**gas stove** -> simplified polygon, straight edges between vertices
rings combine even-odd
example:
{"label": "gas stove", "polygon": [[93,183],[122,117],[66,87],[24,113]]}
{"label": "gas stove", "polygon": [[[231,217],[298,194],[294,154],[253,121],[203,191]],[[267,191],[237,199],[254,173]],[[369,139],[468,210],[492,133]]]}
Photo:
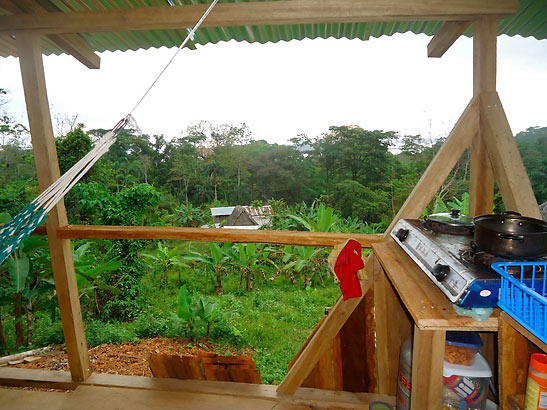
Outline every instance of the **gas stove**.
{"label": "gas stove", "polygon": [[[397,223],[392,231],[391,236],[448,298],[453,303],[459,306],[468,308],[481,307],[496,307],[499,298],[500,276],[489,267],[493,262],[511,261],[483,252],[474,245],[472,236],[437,233],[427,228],[421,220],[402,220]],[[523,275],[525,281],[532,282],[532,273],[527,279],[528,273],[519,271],[514,274]]]}

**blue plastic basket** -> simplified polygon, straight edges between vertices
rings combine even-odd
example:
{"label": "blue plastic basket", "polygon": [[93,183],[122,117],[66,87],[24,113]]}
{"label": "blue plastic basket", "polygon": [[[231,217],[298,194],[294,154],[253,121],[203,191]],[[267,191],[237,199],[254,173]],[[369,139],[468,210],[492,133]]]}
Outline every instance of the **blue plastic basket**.
{"label": "blue plastic basket", "polygon": [[492,268],[501,275],[501,280],[500,297],[498,303],[499,307],[509,314],[523,326],[544,342],[547,343],[547,312],[546,283],[547,261],[540,262],[501,262],[492,264]]}

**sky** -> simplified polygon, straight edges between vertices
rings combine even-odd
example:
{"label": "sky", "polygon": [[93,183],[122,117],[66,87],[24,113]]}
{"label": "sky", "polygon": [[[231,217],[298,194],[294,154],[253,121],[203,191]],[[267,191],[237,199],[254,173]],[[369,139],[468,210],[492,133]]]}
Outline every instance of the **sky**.
{"label": "sky", "polygon": [[[447,136],[472,96],[472,39],[461,37],[441,59],[427,58],[427,47],[430,37],[409,33],[365,41],[325,39],[282,42],[275,44],[251,44],[232,41],[198,47],[195,51],[183,50],[133,115],[143,133],[164,134],[168,139],[177,136],[193,123],[204,119],[216,124],[247,124],[254,139],[264,139],[272,143],[284,143],[300,134],[314,137],[326,132],[333,125],[356,125],[372,130],[395,131],[402,135],[421,135],[427,139]],[[129,112],[176,50],[163,48],[136,51],[101,53],[101,70],[89,70],[70,56],[46,56],[44,62],[49,101],[54,119],[78,115],[77,122],[85,124],[87,129],[110,128]],[[498,41],[498,91],[514,134],[533,126],[547,126],[547,41],[530,38],[499,36]],[[0,87],[8,90],[9,104],[4,107],[18,122],[27,123],[18,59],[0,57]]]}

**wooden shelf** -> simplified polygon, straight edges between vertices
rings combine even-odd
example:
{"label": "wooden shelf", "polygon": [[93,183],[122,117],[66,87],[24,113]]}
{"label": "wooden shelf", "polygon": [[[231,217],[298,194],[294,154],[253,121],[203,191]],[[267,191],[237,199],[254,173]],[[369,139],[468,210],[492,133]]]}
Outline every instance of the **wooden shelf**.
{"label": "wooden shelf", "polygon": [[373,250],[379,261],[413,319],[418,328],[426,330],[453,330],[476,331],[498,331],[498,325],[499,309],[494,309],[492,316],[483,322],[479,322],[470,317],[460,315],[455,312],[451,303],[438,287],[433,283],[407,254],[393,241],[372,244]]}
{"label": "wooden shelf", "polygon": [[504,321],[528,340],[537,346],[541,350],[545,353],[547,353],[547,344],[542,341],[519,323],[515,319],[505,312],[501,312],[500,321]]}

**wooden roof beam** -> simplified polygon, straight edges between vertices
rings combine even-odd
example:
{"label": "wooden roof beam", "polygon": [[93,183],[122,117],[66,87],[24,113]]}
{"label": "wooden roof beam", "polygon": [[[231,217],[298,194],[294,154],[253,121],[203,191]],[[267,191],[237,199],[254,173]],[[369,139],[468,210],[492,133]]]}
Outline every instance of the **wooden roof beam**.
{"label": "wooden roof beam", "polygon": [[[386,0],[281,0],[279,1],[228,3],[218,4],[201,26],[204,27],[255,26],[265,25],[362,22],[413,21],[453,21],[472,20],[484,15],[509,15],[517,12],[518,0],[451,0],[433,2],[429,0],[412,0],[406,1]],[[58,34],[92,32],[111,32],[137,30],[178,29],[193,26],[209,5],[185,5],[186,6],[132,8],[128,9],[115,9],[107,11],[86,11],[66,13],[31,14],[0,17],[0,33],[12,33],[23,30],[32,30],[42,34]]]}
{"label": "wooden roof beam", "polygon": [[[81,36],[74,34],[53,34],[48,36],[51,41],[52,41],[66,53],[71,55],[88,68],[93,69],[100,69],[100,58]],[[60,11],[55,7],[52,9],[48,9],[34,0],[18,0],[17,5],[18,10],[11,9],[10,11],[17,15],[31,14],[35,13],[42,16],[49,12],[56,11]],[[4,3],[9,3],[4,0]],[[14,18],[14,16],[9,17]]]}
{"label": "wooden roof beam", "polygon": [[441,58],[444,54],[467,29],[471,25],[472,21],[455,21],[453,22],[445,22],[428,44],[427,50],[428,52],[428,57],[434,57]]}
{"label": "wooden roof beam", "polygon": [[84,39],[77,34],[67,34],[55,35],[53,34],[48,36],[55,44],[68,54],[72,55],[74,58],[90,69],[99,69],[101,60],[100,58],[88,44]]}

